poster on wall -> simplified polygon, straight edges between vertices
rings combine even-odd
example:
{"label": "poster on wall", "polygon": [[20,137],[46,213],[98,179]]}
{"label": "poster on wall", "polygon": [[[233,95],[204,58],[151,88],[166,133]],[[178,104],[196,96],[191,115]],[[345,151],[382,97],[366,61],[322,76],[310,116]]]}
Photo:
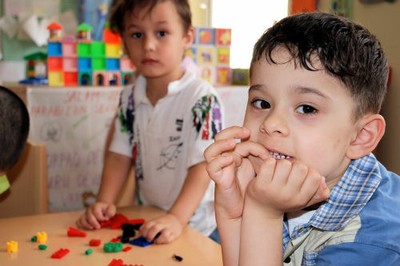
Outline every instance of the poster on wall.
{"label": "poster on wall", "polygon": [[120,87],[108,87],[62,88],[35,88],[27,89],[28,104],[31,120],[30,139],[36,143],[45,143],[47,148],[49,212],[67,211],[83,209],[88,204],[93,203],[100,184],[103,164],[105,141],[112,121],[115,115],[119,101]]}

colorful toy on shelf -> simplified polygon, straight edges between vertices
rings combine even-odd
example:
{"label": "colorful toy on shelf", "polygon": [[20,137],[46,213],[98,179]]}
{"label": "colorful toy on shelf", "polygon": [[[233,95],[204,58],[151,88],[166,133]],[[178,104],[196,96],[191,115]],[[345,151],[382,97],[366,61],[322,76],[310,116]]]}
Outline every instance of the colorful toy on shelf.
{"label": "colorful toy on shelf", "polygon": [[48,83],[47,75],[46,70],[47,54],[43,52],[34,52],[36,53],[29,54],[24,57],[24,59],[26,62],[26,79],[20,81],[20,83],[24,84],[47,85]]}
{"label": "colorful toy on shelf", "polygon": [[47,68],[48,82],[49,86],[85,86],[92,85],[96,86],[119,85],[124,85],[130,82],[133,74],[134,68],[130,62],[129,58],[122,53],[121,41],[119,36],[115,34],[108,29],[104,29],[103,36],[104,41],[91,41],[91,35],[92,27],[86,23],[82,23],[77,28],[77,39],[73,36],[58,37],[57,33],[63,29],[54,24],[49,30],[57,37],[49,39],[47,49],[48,53],[47,58]]}
{"label": "colorful toy on shelf", "polygon": [[198,67],[200,77],[214,85],[227,85],[231,84],[230,54],[231,36],[231,29],[230,29],[199,27],[195,29],[195,39],[193,44],[186,54],[195,62]]}

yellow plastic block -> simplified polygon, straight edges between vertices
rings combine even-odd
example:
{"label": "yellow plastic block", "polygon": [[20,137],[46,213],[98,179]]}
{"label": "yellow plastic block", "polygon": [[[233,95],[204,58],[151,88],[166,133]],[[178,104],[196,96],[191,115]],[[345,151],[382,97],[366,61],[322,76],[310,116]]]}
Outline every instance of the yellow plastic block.
{"label": "yellow plastic block", "polygon": [[57,72],[53,71],[55,72],[49,72],[48,75],[48,85],[51,86],[64,86],[64,77],[63,72]]}
{"label": "yellow plastic block", "polygon": [[120,44],[106,44],[106,57],[113,58],[120,58],[122,54],[122,49]]}
{"label": "yellow plastic block", "polygon": [[36,242],[37,242],[41,244],[43,244],[47,243],[47,238],[48,240],[47,233],[45,232],[37,232],[36,237]]}
{"label": "yellow plastic block", "polygon": [[18,242],[14,241],[10,241],[6,243],[6,249],[7,253],[17,253],[18,251]]}

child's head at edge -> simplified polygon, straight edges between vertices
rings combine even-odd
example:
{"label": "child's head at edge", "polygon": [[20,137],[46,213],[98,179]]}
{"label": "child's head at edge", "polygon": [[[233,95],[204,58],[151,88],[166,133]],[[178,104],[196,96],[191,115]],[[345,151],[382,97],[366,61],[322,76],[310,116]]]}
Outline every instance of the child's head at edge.
{"label": "child's head at edge", "polygon": [[[357,107],[354,113],[354,118],[357,119],[368,112],[379,113],[387,91],[388,63],[379,41],[365,28],[342,17],[324,13],[304,13],[284,18],[264,33],[255,45],[251,65],[260,60],[266,60],[271,63],[275,63],[271,56],[273,50],[277,47],[284,47],[289,51],[298,66],[311,71],[318,70],[311,64],[311,55],[316,54],[328,73],[342,82],[348,89]],[[250,79],[251,77],[251,67],[250,68]]]}
{"label": "child's head at edge", "polygon": [[4,192],[9,187],[8,181],[5,177],[6,172],[18,161],[28,137],[30,124],[28,111],[23,101],[12,91],[4,87],[0,86],[0,178],[1,176],[0,185],[0,193]]}

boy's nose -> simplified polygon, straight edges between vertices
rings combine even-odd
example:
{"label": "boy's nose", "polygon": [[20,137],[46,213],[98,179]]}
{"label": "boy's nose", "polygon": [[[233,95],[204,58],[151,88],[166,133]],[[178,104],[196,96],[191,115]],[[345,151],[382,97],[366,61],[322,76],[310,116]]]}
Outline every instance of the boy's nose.
{"label": "boy's nose", "polygon": [[147,50],[154,50],[155,43],[154,40],[155,42],[154,38],[150,37],[145,37],[144,40],[144,49]]}
{"label": "boy's nose", "polygon": [[290,132],[289,131],[287,124],[287,120],[286,120],[284,115],[279,114],[276,112],[272,112],[268,114],[268,115],[261,124],[260,127],[260,131],[264,133],[269,135],[276,134],[286,135]]}

